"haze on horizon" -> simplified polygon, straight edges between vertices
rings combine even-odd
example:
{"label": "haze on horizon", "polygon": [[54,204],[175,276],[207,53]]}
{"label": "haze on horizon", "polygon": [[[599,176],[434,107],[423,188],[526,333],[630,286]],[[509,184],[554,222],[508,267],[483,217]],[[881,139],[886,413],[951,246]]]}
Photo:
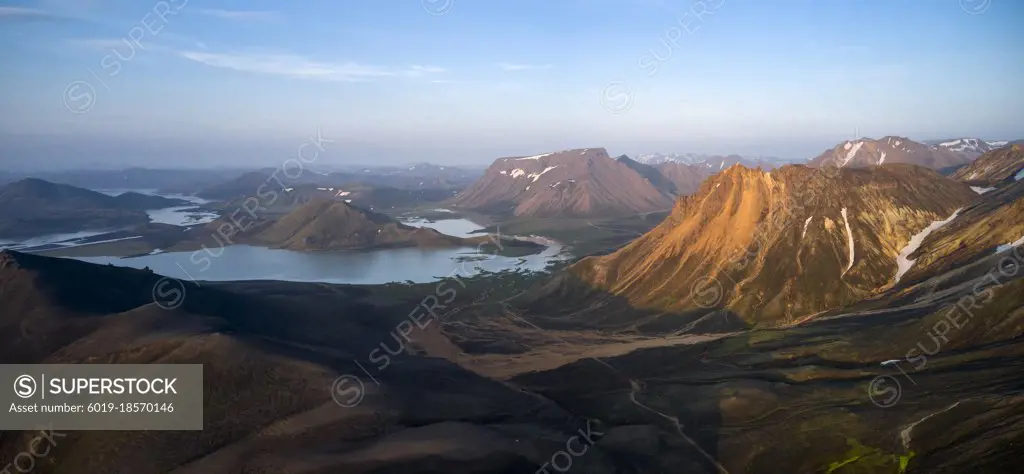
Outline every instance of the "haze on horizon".
{"label": "haze on horizon", "polygon": [[324,164],[399,164],[418,161],[484,165],[501,156],[524,155],[564,148],[606,147],[610,153],[671,152],[722,153],[808,159],[846,138],[898,135],[918,140],[973,136],[989,140],[1024,138],[1024,100],[1019,93],[1024,80],[1022,3],[1003,0],[945,0],[938,2],[863,0],[761,2],[754,0],[531,0],[511,2],[474,2],[467,0],[352,1],[254,1],[0,0],[0,57],[6,84],[0,91],[0,164],[9,169],[103,166],[181,167],[274,165],[317,131],[334,141]]}

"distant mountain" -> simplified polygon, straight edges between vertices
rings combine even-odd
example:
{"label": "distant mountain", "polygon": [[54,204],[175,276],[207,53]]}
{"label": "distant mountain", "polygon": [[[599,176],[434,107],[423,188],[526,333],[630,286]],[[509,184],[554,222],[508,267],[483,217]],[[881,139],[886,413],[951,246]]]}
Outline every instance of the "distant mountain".
{"label": "distant mountain", "polygon": [[957,139],[935,140],[924,141],[924,143],[938,148],[942,148],[959,154],[973,161],[983,154],[990,151],[1007,146],[1012,142],[1009,140],[987,141],[977,138],[955,138]]}
{"label": "distant mountain", "polygon": [[[268,191],[279,191],[289,186],[295,186],[278,171],[272,168],[265,168],[260,170],[248,172],[228,180],[208,187],[196,193],[201,198],[213,200],[225,200],[240,197],[256,196]],[[302,182],[308,183],[308,180]]]}
{"label": "distant mountain", "polygon": [[518,216],[546,217],[565,216],[583,217],[620,215],[671,208],[673,196],[668,190],[661,188],[631,166],[611,158],[603,148],[590,148],[559,151],[532,156],[503,158],[496,160],[478,181],[450,201],[450,205],[458,208]]}
{"label": "distant mountain", "polygon": [[979,184],[994,185],[1012,180],[1019,181],[1024,178],[1024,148],[1020,145],[1012,145],[987,152],[970,164],[955,172],[952,177],[959,180]]}
{"label": "distant mountain", "polygon": [[792,161],[773,157],[746,158],[739,155],[712,155],[688,153],[671,153],[667,154],[657,153],[638,154],[635,160],[641,163],[652,165],[658,165],[666,163],[675,163],[700,166],[714,172],[720,171],[733,165],[738,164],[751,168],[774,169]]}
{"label": "distant mountain", "polygon": [[[196,194],[200,197],[213,200],[224,200],[268,194],[274,192],[306,186],[341,189],[359,188],[364,191],[361,195],[362,204],[383,208],[404,204],[413,199],[442,200],[451,197],[454,191],[463,189],[480,176],[478,171],[428,164],[418,164],[406,167],[366,167],[356,170],[328,173],[289,171],[290,177],[279,169],[267,168],[249,172],[206,188]],[[377,189],[376,196],[370,197],[369,189]]]}
{"label": "distant mountain", "polygon": [[97,192],[64,184],[58,184],[35,178],[28,178],[0,187],[0,237],[7,238],[26,237],[52,233],[83,231],[144,224],[150,220],[144,211],[189,204],[187,201],[140,194],[132,192],[111,196]]}
{"label": "distant mountain", "polygon": [[939,170],[969,163],[974,157],[940,146],[933,146],[911,140],[905,137],[887,136],[877,140],[868,138],[845,141],[809,161],[808,165],[814,167],[849,168],[859,168],[891,163],[902,163],[913,164]]}
{"label": "distant mountain", "polygon": [[834,178],[819,170],[797,165],[766,172],[735,166],[710,178],[695,195],[681,198],[663,223],[611,255],[584,258],[545,291],[562,299],[576,292],[601,292],[626,299],[630,305],[655,311],[724,311],[750,322],[778,322],[853,303],[898,282],[904,265],[898,257],[914,236],[934,222],[946,219],[978,197],[967,186],[920,167],[898,165],[842,170]]}
{"label": "distant mountain", "polygon": [[89,169],[78,170],[44,171],[25,173],[0,173],[0,183],[16,181],[28,177],[34,177],[54,183],[65,184],[88,189],[151,189],[163,191],[190,194],[238,175],[242,171],[235,169],[164,169],[129,168],[117,170]]}
{"label": "distant mountain", "polygon": [[[279,185],[253,188],[260,190],[247,195],[240,195],[208,206],[222,210],[232,210],[244,207],[252,207],[252,203],[245,204],[247,199],[257,198],[260,212],[267,215],[277,215],[290,212],[314,199],[327,199],[346,202],[362,208],[382,210],[412,206],[434,202],[440,202],[451,197],[455,193],[451,190],[434,188],[416,189],[405,189],[373,185],[365,183],[356,182],[336,187],[313,184],[301,184],[282,189]],[[204,195],[218,195],[215,191]]]}
{"label": "distant mountain", "polygon": [[676,184],[662,173],[659,169],[654,166],[638,162],[625,155],[622,155],[616,158],[616,161],[625,165],[638,173],[650,182],[654,186],[658,189],[673,195],[677,195],[677,188]]}
{"label": "distant mountain", "polygon": [[698,190],[702,182],[715,173],[714,171],[705,166],[671,162],[666,162],[654,166],[661,174],[674,183],[675,187],[675,193],[678,197],[692,194]]}

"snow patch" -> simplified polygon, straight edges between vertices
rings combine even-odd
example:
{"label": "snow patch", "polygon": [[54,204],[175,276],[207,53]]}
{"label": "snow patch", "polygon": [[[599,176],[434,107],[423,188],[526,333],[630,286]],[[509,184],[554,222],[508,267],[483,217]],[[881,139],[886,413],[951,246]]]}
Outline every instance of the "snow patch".
{"label": "snow patch", "polygon": [[863,141],[858,141],[849,148],[844,160],[839,167],[845,167],[857,154],[864,143]]}
{"label": "snow patch", "polygon": [[921,423],[937,415],[947,412],[960,405],[961,401],[958,401],[948,407],[926,416],[910,424],[900,432],[901,441],[906,449],[909,449],[912,438],[911,437],[912,430]]}
{"label": "snow patch", "polygon": [[884,162],[886,157],[886,155],[885,151],[882,151],[881,154],[880,158],[877,164],[881,166]]}
{"label": "snow patch", "polygon": [[532,173],[527,176],[532,179],[532,182],[536,182],[539,178],[541,176],[547,172],[556,168],[558,167],[556,166],[549,166],[539,173]]}
{"label": "snow patch", "polygon": [[848,239],[849,257],[849,263],[842,275],[845,275],[852,267],[854,263],[855,253],[853,234],[849,223],[847,210],[844,206],[841,211]]}
{"label": "snow patch", "polygon": [[996,148],[997,148],[1005,146],[1009,143],[1009,141],[1003,140],[999,141],[993,141],[987,142],[985,143],[991,147]]}
{"label": "snow patch", "polygon": [[852,145],[851,142],[846,142],[844,146],[844,150],[848,150],[850,149]]}
{"label": "snow patch", "polygon": [[517,178],[526,174],[524,170],[522,169],[517,169],[519,168],[515,169],[511,172],[511,177],[516,178]]}
{"label": "snow patch", "polygon": [[346,196],[351,194],[351,192],[340,190],[338,190],[336,194],[337,197],[341,197]]}
{"label": "snow patch", "polygon": [[515,159],[517,160],[538,160],[541,158],[555,154],[553,153],[545,153],[547,154],[543,154],[525,157]]}
{"label": "snow patch", "polygon": [[988,192],[997,189],[994,187],[989,187],[985,188],[974,186],[969,187],[975,192],[978,194],[984,194]]}
{"label": "snow patch", "polygon": [[899,282],[902,277],[911,269],[916,260],[910,260],[909,256],[914,253],[931,233],[953,221],[964,208],[959,208],[951,216],[944,220],[935,221],[920,232],[912,237],[907,245],[899,253],[897,257],[897,262],[898,270],[895,279],[894,284]]}
{"label": "snow patch", "polygon": [[1024,169],[1021,169],[1015,176],[1015,181],[1021,181],[1023,178],[1024,180]]}
{"label": "snow patch", "polygon": [[805,237],[808,229],[808,227],[811,222],[813,218],[813,216],[811,216],[806,219],[804,227],[803,226],[802,238]]}
{"label": "snow patch", "polygon": [[939,144],[939,146],[948,147],[960,144],[962,140],[958,140],[960,139],[949,142],[944,142]]}
{"label": "snow patch", "polygon": [[507,170],[503,170],[499,172],[501,173],[500,174],[504,175],[508,175],[508,171]]}
{"label": "snow patch", "polygon": [[1007,244],[1001,245],[997,248],[996,253],[1001,253],[1011,249],[1017,247],[1024,245],[1024,235],[1021,238],[1014,242]]}

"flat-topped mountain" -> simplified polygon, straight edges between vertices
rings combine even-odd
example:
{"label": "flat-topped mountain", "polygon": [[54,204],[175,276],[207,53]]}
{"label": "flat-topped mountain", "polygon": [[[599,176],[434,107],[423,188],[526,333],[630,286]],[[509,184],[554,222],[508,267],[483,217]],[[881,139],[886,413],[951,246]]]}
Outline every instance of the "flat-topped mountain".
{"label": "flat-topped mountain", "polygon": [[833,178],[828,173],[803,166],[787,166],[768,172],[735,166],[707,180],[698,193],[680,199],[667,219],[645,235],[608,256],[586,258],[570,268],[564,278],[566,285],[578,280],[605,293],[625,298],[636,307],[679,311],[689,309],[726,309],[751,322],[786,320],[851,303],[898,282],[904,266],[900,257],[914,236],[933,223],[948,218],[977,197],[968,186],[927,169],[904,165],[889,165],[867,169],[844,169]]}
{"label": "flat-topped mountain", "polygon": [[566,216],[580,217],[622,215],[670,208],[673,200],[672,193],[660,188],[635,169],[610,157],[603,147],[560,151],[531,156],[503,158],[496,160],[478,181],[449,201],[452,206],[462,209],[519,216],[545,217]]}
{"label": "flat-topped mountain", "polygon": [[187,205],[188,201],[130,192],[116,196],[112,196],[86,189],[64,184],[58,184],[35,178],[28,178],[0,187],[0,237],[13,238],[60,232],[70,232],[146,224],[148,220],[145,210]]}

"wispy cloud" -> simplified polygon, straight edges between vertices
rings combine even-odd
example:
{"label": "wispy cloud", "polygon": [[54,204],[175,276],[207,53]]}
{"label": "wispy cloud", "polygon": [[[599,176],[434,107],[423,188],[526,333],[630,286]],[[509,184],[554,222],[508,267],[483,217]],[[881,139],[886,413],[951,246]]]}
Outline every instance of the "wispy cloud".
{"label": "wispy cloud", "polygon": [[228,20],[251,21],[263,21],[274,20],[280,18],[280,13],[271,11],[250,11],[234,10],[212,9],[202,9],[198,11],[205,15]]}
{"label": "wispy cloud", "polygon": [[297,55],[285,54],[231,54],[200,51],[179,51],[179,55],[184,58],[210,66],[238,71],[283,76],[302,79],[351,82],[358,82],[391,77],[418,77],[443,73],[444,69],[438,67],[417,65],[399,68],[362,64],[354,62],[330,62],[318,61]]}
{"label": "wispy cloud", "polygon": [[50,14],[42,10],[31,8],[0,6],[0,18],[12,17],[37,16],[49,16]]}
{"label": "wispy cloud", "polygon": [[56,21],[71,20],[73,18],[66,15],[58,14],[45,10],[34,8],[4,6],[0,6],[0,22],[14,22],[37,21]]}
{"label": "wispy cloud", "polygon": [[497,66],[503,70],[512,72],[516,71],[541,70],[550,69],[552,65],[534,65],[528,64],[506,63],[498,63]]}
{"label": "wispy cloud", "polygon": [[67,41],[72,47],[100,51],[104,51],[119,48],[124,48],[127,44],[130,48],[136,46],[124,38],[92,38],[90,39],[71,39]]}

